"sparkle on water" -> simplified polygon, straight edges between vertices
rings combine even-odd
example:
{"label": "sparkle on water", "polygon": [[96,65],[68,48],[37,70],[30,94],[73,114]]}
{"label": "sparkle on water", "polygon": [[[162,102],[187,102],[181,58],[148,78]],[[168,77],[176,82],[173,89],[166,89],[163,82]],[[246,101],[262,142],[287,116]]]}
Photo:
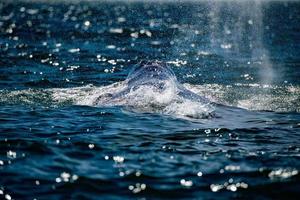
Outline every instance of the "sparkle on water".
{"label": "sparkle on water", "polygon": [[[152,2],[132,1],[128,2],[92,1],[4,1],[0,3],[0,199],[7,199],[168,199],[172,198],[189,199],[279,199],[299,197],[300,179],[300,98],[300,45],[300,6],[299,2],[277,1],[166,1]],[[216,109],[217,117],[201,119],[197,114],[210,111],[190,101],[179,104],[169,104],[174,91],[155,93],[148,87],[130,95],[143,108],[136,112],[124,108],[124,104],[113,102],[108,106],[93,103],[101,96],[108,97],[124,87],[123,83],[133,66],[143,60],[158,60],[169,65],[185,88],[218,104],[232,106]],[[150,103],[155,112],[146,108]],[[167,104],[162,111],[159,104]]]}

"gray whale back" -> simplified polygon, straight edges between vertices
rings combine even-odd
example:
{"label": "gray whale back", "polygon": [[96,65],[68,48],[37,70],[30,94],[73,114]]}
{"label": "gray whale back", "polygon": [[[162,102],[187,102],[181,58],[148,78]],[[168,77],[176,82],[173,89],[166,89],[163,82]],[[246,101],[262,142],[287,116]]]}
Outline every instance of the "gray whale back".
{"label": "gray whale back", "polygon": [[131,71],[127,77],[126,82],[127,80],[128,87],[134,87],[144,85],[150,85],[156,87],[160,87],[164,86],[165,83],[169,81],[175,83],[173,84],[178,84],[177,79],[174,73],[169,66],[168,66],[164,63],[156,61],[152,62],[147,61],[149,62],[144,61],[135,66],[132,71]]}
{"label": "gray whale back", "polygon": [[142,62],[135,66],[128,75],[125,81],[118,85],[113,93],[108,93],[97,98],[95,104],[100,105],[104,105],[115,106],[113,105],[123,106],[135,110],[145,112],[156,112],[161,113],[181,115],[185,116],[190,115],[195,118],[201,118],[210,116],[213,112],[213,104],[207,99],[198,95],[187,89],[183,85],[179,83],[172,69],[165,63],[157,61],[151,62]]}
{"label": "gray whale back", "polygon": [[204,103],[209,103],[209,100],[196,94],[191,91],[186,89],[183,85],[178,82],[175,74],[169,66],[165,63],[157,61],[152,62],[148,61],[144,61],[134,67],[127,77],[126,82],[127,80],[128,88],[130,89],[138,87],[147,85],[155,88],[158,90],[162,90],[168,87],[173,86],[176,90],[177,94],[181,97],[192,100],[196,101],[200,101]]}

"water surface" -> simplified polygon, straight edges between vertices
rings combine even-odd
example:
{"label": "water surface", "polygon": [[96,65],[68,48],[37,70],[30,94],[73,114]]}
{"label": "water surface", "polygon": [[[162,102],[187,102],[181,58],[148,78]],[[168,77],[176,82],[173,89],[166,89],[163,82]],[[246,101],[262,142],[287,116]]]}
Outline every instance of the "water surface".
{"label": "water surface", "polygon": [[[300,113],[300,73],[299,28],[300,4],[296,2],[267,2],[255,1],[243,3],[239,1],[221,2],[179,3],[163,2],[157,3],[131,2],[56,2],[38,2],[0,2],[0,197],[7,199],[157,199],[179,198],[184,199],[254,199],[295,199],[299,196],[300,178]],[[186,117],[183,113],[196,111],[192,106],[176,107],[177,115],[154,112],[133,112],[121,106],[104,106],[91,104],[93,97],[114,89],[111,85],[125,80],[132,67],[142,60],[157,60],[167,63],[172,69],[180,82],[188,89],[217,103],[232,106],[231,114],[218,118],[200,119]],[[237,112],[237,106],[246,110]]]}

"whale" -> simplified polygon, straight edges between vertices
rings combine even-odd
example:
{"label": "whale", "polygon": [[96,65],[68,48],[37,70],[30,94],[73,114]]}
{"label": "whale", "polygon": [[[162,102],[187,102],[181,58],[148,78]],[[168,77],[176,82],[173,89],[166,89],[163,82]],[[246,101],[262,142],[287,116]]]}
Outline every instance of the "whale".
{"label": "whale", "polygon": [[115,85],[115,89],[100,95],[94,100],[94,105],[101,106],[122,106],[128,110],[140,112],[158,113],[197,118],[210,118],[215,116],[214,108],[215,104],[205,97],[198,95],[187,89],[178,81],[174,72],[168,65],[167,63],[159,61],[142,61],[134,66],[124,81]]}
{"label": "whale", "polygon": [[[146,113],[167,115],[171,117],[180,118],[184,118],[188,120],[193,120],[204,119],[205,123],[218,123],[222,125],[226,124],[233,125],[238,121],[246,116],[251,116],[249,122],[257,121],[258,112],[253,112],[244,108],[236,107],[218,99],[204,95],[210,95],[207,92],[199,94],[193,92],[189,84],[180,83],[172,69],[166,62],[156,61],[142,61],[137,64],[133,65],[125,80],[117,82],[104,86],[95,86],[91,84],[72,88],[53,88],[38,90],[30,90],[13,91],[9,92],[5,91],[0,92],[0,102],[12,102],[26,104],[39,104],[49,106],[58,106],[71,105],[88,106],[112,109],[120,109],[125,112],[129,111],[138,114],[142,114]],[[225,120],[230,118],[236,120]],[[205,119],[213,119],[208,121]]]}

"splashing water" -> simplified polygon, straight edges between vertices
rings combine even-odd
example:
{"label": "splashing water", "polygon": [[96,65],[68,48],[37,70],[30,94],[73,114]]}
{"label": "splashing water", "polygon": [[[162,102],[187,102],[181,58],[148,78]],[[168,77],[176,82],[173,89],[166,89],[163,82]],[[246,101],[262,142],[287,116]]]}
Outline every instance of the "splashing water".
{"label": "splashing water", "polygon": [[[187,90],[177,80],[173,72],[166,64],[157,61],[155,62],[140,63],[134,68],[125,81],[107,86],[101,89],[89,89],[89,95],[79,97],[76,97],[75,103],[80,105],[115,106],[122,106],[128,109],[137,111],[148,112],[153,112],[181,116],[186,116],[196,118],[201,118],[210,116],[212,114],[214,109],[209,100],[199,96]],[[53,96],[56,101],[60,101],[63,99],[69,98],[73,95],[78,93],[73,91],[73,92],[68,91],[69,90],[54,91]],[[67,95],[63,93],[67,91]]]}
{"label": "splashing water", "polygon": [[252,65],[257,65],[259,70],[260,80],[263,84],[272,84],[276,76],[270,59],[268,50],[264,45],[264,33],[269,27],[264,24],[264,10],[265,3],[260,0],[253,0],[255,1],[242,2],[244,1],[216,2],[212,1],[210,4],[209,14],[210,18],[210,49],[213,49],[216,53],[220,53],[226,57],[230,58],[233,56],[235,57],[248,59],[248,63]]}

